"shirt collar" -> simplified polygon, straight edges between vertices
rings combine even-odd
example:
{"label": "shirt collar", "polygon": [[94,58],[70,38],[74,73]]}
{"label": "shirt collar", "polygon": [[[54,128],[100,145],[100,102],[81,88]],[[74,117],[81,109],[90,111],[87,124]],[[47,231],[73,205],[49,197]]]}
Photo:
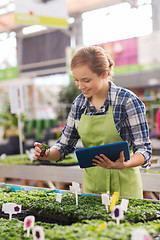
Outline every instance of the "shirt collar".
{"label": "shirt collar", "polygon": [[83,94],[82,95],[84,99],[84,101],[81,108],[82,110],[88,107],[89,105],[89,98],[85,98]]}
{"label": "shirt collar", "polygon": [[108,82],[110,82],[110,86],[107,97],[104,104],[105,106],[112,105],[113,107],[115,100],[115,99],[117,92],[118,89],[116,85],[111,81]]}

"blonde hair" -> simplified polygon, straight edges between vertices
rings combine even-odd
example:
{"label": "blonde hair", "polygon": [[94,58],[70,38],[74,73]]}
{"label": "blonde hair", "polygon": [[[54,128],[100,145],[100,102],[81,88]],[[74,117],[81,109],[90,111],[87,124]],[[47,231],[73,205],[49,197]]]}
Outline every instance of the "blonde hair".
{"label": "blonde hair", "polygon": [[79,66],[86,65],[91,69],[91,71],[95,73],[99,76],[105,72],[106,70],[107,72],[109,77],[112,77],[113,75],[114,62],[110,55],[101,47],[95,46],[90,46],[88,47],[84,47],[78,50],[73,56],[73,57],[71,61],[71,70]]}

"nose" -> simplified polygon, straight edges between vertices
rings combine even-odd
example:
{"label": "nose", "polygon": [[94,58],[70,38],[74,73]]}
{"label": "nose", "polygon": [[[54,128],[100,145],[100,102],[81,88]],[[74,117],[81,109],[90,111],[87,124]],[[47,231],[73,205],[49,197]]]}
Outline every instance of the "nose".
{"label": "nose", "polygon": [[85,87],[83,83],[81,82],[78,83],[78,88],[81,90],[83,90]]}

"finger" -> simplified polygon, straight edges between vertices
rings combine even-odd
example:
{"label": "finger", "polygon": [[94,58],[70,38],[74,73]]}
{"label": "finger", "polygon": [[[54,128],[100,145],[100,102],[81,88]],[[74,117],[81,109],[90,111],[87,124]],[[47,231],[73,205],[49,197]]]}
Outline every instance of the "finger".
{"label": "finger", "polygon": [[108,157],[103,154],[100,154],[100,156],[106,163],[111,164],[112,162]]}
{"label": "finger", "polygon": [[93,158],[92,161],[93,162],[97,164],[101,164],[103,160],[103,159],[98,156],[95,156],[94,160]]}
{"label": "finger", "polygon": [[103,161],[108,159],[109,160],[104,154],[100,154],[100,155],[95,156],[95,158]]}
{"label": "finger", "polygon": [[98,156],[99,159],[94,159],[92,160],[92,164],[100,167],[107,168],[108,168],[108,165],[106,161],[100,157]]}
{"label": "finger", "polygon": [[104,165],[99,161],[98,161],[94,160],[96,161],[92,160],[92,165],[98,166],[102,167]]}
{"label": "finger", "polygon": [[91,161],[93,161],[99,164],[99,165],[102,164],[106,164],[106,162],[103,158],[99,156],[95,156],[96,158]]}
{"label": "finger", "polygon": [[35,148],[36,146],[41,147],[41,143],[37,142],[34,143]]}
{"label": "finger", "polygon": [[120,154],[120,161],[124,162],[125,158],[124,157],[124,151],[121,151]]}
{"label": "finger", "polygon": [[33,159],[37,159],[39,158],[35,155],[33,155]]}
{"label": "finger", "polygon": [[92,165],[98,166],[98,164],[94,162],[92,162]]}
{"label": "finger", "polygon": [[38,147],[36,143],[35,146],[34,157],[32,158],[37,159],[40,157],[41,149],[39,145],[40,145],[38,142]]}
{"label": "finger", "polygon": [[38,154],[36,150],[34,153],[34,154],[33,158],[36,159],[38,159],[40,155],[39,152]]}
{"label": "finger", "polygon": [[35,147],[35,152],[40,153],[41,153],[42,149],[38,146]]}
{"label": "finger", "polygon": [[108,158],[107,157],[107,156],[103,154],[100,154],[99,156],[106,159],[110,159]]}

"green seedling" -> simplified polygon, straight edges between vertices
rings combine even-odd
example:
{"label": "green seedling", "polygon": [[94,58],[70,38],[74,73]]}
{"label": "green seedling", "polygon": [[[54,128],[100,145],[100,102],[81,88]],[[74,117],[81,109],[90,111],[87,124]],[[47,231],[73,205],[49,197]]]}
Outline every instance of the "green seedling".
{"label": "green seedling", "polygon": [[48,145],[44,144],[41,144],[42,152],[41,150],[40,156],[43,157],[47,149],[48,150],[49,149]]}

